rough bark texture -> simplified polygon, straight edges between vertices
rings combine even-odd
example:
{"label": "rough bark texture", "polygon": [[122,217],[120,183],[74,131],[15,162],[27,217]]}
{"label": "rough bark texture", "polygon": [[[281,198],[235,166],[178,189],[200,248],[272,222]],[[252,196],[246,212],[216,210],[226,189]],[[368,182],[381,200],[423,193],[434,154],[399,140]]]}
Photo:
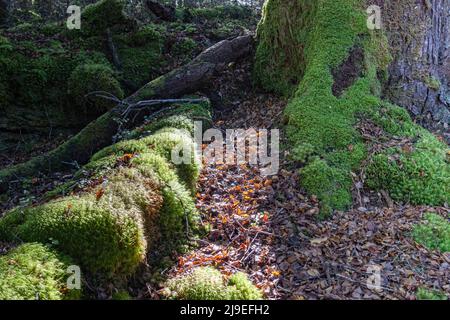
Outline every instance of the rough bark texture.
{"label": "rough bark texture", "polygon": [[450,134],[448,130],[448,125],[450,121],[450,28],[450,2],[446,0],[411,0],[389,1],[378,1],[383,8],[383,22],[386,29],[393,57],[393,61],[389,69],[390,78],[386,86],[385,95],[395,103],[404,107],[424,126],[434,128],[441,127],[446,137],[450,142]]}
{"label": "rough bark texture", "polygon": [[[249,54],[253,48],[253,38],[251,34],[220,42],[206,50],[186,65],[156,79],[147,84],[125,100],[126,104],[120,104],[96,120],[92,122],[75,136],[56,149],[44,155],[36,157],[29,161],[0,171],[0,192],[5,192],[12,179],[31,176],[40,171],[48,172],[54,170],[64,169],[68,162],[86,163],[95,152],[102,148],[111,144],[123,121],[122,115],[127,108],[127,104],[132,104],[142,100],[158,98],[174,98],[197,91],[210,82],[211,78],[228,64]],[[140,124],[146,113],[136,110],[128,113],[128,120],[123,127],[134,127]]]}

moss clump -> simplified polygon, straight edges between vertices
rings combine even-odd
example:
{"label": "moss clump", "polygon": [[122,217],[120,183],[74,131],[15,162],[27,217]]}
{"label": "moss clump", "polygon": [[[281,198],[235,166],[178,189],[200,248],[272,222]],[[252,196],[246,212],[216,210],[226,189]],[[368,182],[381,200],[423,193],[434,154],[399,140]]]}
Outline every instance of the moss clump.
{"label": "moss clump", "polygon": [[88,5],[83,11],[81,17],[82,24],[81,31],[88,34],[99,34],[104,33],[106,29],[118,25],[126,23],[126,19],[123,13],[124,7],[124,0],[102,0],[95,3]]}
{"label": "moss clump", "polygon": [[389,148],[383,152],[374,156],[370,164],[367,169],[367,185],[372,188],[388,190],[393,199],[401,201],[407,201],[413,204],[418,204],[439,205],[450,201],[450,167],[445,156],[446,146],[438,141],[431,134],[427,133],[411,146]]}
{"label": "moss clump", "polygon": [[5,255],[0,257],[0,300],[49,300],[72,299],[79,298],[80,290],[67,290],[66,285],[67,274],[66,271],[70,263],[66,258],[59,255],[44,245],[35,243],[27,243],[13,249]]}
{"label": "moss clump", "polygon": [[85,109],[85,111],[89,110],[88,105],[94,105],[98,114],[106,111],[112,108],[115,104],[114,102],[104,99],[92,97],[90,98],[95,100],[94,104],[88,102],[86,95],[94,91],[103,91],[108,92],[116,96],[117,98],[122,99],[124,94],[118,81],[116,80],[114,72],[109,66],[101,64],[84,64],[75,68],[73,72],[72,72],[68,81],[68,92],[73,99],[76,105]]}
{"label": "moss clump", "polygon": [[168,161],[172,161],[172,153],[175,148],[182,146],[191,151],[190,159],[188,163],[181,163],[175,165],[177,173],[181,181],[185,183],[190,190],[194,190],[196,182],[199,176],[201,168],[201,161],[200,156],[195,151],[195,145],[191,136],[187,131],[173,128],[168,129],[163,129],[148,137],[141,140],[153,150],[167,159]]}
{"label": "moss clump", "polygon": [[448,300],[448,297],[442,292],[438,290],[429,290],[425,288],[419,288],[416,294],[417,299],[420,300]]}
{"label": "moss clump", "polygon": [[439,80],[432,76],[429,76],[425,78],[425,83],[428,87],[429,88],[433,90],[438,91],[441,86],[441,82]]}
{"label": "moss clump", "polygon": [[207,128],[211,125],[210,121],[211,117],[211,110],[209,104],[205,100],[205,103],[193,104],[186,104],[179,106],[173,111],[156,120],[149,123],[133,131],[128,138],[130,139],[138,137],[144,134],[148,134],[153,133],[165,127],[181,129],[187,130],[192,136],[194,133],[194,121],[201,121],[203,128]]}
{"label": "moss clump", "polygon": [[424,288],[419,288],[417,291],[416,296],[417,300],[448,300],[448,297],[442,292],[438,290],[431,290]]}
{"label": "moss clump", "polygon": [[[162,53],[163,46],[162,35],[157,36],[155,30],[151,29],[147,30],[143,29],[135,37],[128,35],[116,37],[116,41],[122,66],[121,75],[122,80],[127,82],[129,86],[132,86],[134,91],[159,75],[159,69],[162,67],[166,60]],[[144,43],[141,45],[137,44]]]}
{"label": "moss clump", "polygon": [[196,42],[192,39],[187,37],[183,38],[176,43],[172,48],[172,50],[173,54],[181,56],[185,56],[187,58],[191,57],[198,46]]}
{"label": "moss clump", "polygon": [[250,7],[238,5],[219,5],[214,7],[206,8],[195,8],[189,11],[194,17],[211,20],[214,19],[244,19],[248,18],[253,15]]}
{"label": "moss clump", "polygon": [[254,286],[249,280],[246,274],[238,272],[231,276],[228,282],[228,286],[229,298],[232,300],[259,300],[263,298],[261,291]]}
{"label": "moss clump", "polygon": [[133,46],[144,46],[151,42],[155,42],[161,44],[163,41],[166,30],[164,26],[153,24],[149,24],[140,28],[137,32],[133,33],[125,39],[123,39],[128,45]]}
{"label": "moss clump", "polygon": [[219,271],[211,267],[200,267],[195,269],[190,273],[186,275],[182,275],[168,281],[167,286],[170,291],[169,296],[176,299],[187,300],[251,300],[262,299],[262,294],[248,279],[246,275],[242,273],[235,273],[227,282]]}
{"label": "moss clump", "polygon": [[431,213],[425,214],[425,221],[422,223],[415,226],[413,230],[413,237],[416,241],[433,250],[437,249],[443,252],[450,252],[450,221],[441,216]]}
{"label": "moss clump", "polygon": [[309,194],[312,194],[318,196],[322,207],[321,214],[324,216],[328,215],[332,209],[346,210],[351,202],[351,196],[348,191],[351,186],[352,181],[347,171],[334,167],[330,166],[324,161],[319,159],[315,159],[301,170],[300,175],[301,182]]}
{"label": "moss clump", "polygon": [[[50,242],[58,249],[70,256],[90,271],[102,271],[112,273],[131,273],[143,260],[148,242],[152,235],[146,236],[146,223],[154,224],[161,202],[159,193],[154,183],[140,174],[136,170],[128,169],[123,169],[108,177],[107,185],[99,187],[93,194],[88,193],[56,200],[34,208],[16,209],[0,220],[0,235],[2,239],[14,240],[18,238],[25,241]],[[129,188],[133,184],[133,191]]]}
{"label": "moss clump", "polygon": [[131,296],[130,295],[127,291],[123,290],[117,292],[112,295],[112,300],[132,300]]}

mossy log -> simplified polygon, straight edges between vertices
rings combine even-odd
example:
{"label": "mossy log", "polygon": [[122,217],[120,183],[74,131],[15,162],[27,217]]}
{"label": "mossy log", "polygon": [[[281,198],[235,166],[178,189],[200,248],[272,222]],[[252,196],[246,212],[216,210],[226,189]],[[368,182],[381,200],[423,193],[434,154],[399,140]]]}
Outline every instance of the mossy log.
{"label": "mossy log", "polygon": [[62,145],[46,154],[34,158],[27,162],[10,167],[0,171],[0,193],[7,191],[10,181],[20,178],[33,176],[41,172],[48,172],[67,169],[69,163],[85,164],[96,151],[113,143],[113,139],[120,128],[133,128],[139,126],[147,114],[141,110],[132,110],[128,115],[127,119],[123,119],[123,114],[129,105],[143,100],[159,98],[173,98],[198,91],[211,81],[216,74],[231,62],[248,55],[253,49],[253,38],[250,34],[229,40],[224,40],[207,49],[189,63],[170,72],[150,82],[112,109],[88,125],[76,135]]}

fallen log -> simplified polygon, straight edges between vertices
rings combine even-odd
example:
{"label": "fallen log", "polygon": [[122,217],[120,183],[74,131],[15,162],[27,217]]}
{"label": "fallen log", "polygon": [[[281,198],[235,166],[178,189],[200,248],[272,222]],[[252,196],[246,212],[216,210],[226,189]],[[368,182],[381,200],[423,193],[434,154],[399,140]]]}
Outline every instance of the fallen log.
{"label": "fallen log", "polygon": [[89,124],[76,135],[57,148],[43,155],[34,158],[24,163],[13,166],[0,171],[0,193],[6,192],[11,181],[16,179],[35,176],[40,172],[48,173],[54,171],[67,170],[71,163],[79,165],[85,164],[95,152],[114,142],[114,136],[122,129],[127,129],[135,127],[142,123],[146,115],[157,110],[155,105],[146,110],[139,108],[134,109],[132,106],[143,100],[154,99],[176,98],[183,95],[196,92],[210,82],[213,77],[230,63],[250,54],[253,48],[253,35],[246,35],[222,41],[205,50],[189,63],[174,70],[148,83],[109,111]]}

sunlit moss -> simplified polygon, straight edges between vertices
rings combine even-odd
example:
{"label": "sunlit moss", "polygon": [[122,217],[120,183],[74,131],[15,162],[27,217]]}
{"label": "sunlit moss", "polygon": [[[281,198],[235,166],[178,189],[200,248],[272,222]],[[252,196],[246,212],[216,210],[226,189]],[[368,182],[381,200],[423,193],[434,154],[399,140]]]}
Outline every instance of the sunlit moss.
{"label": "sunlit moss", "polygon": [[13,249],[5,255],[0,256],[0,300],[49,300],[76,299],[80,297],[80,290],[69,290],[66,286],[66,280],[68,276],[66,272],[68,267],[71,263],[67,258],[55,253],[55,251],[41,244],[33,243],[27,243]]}

